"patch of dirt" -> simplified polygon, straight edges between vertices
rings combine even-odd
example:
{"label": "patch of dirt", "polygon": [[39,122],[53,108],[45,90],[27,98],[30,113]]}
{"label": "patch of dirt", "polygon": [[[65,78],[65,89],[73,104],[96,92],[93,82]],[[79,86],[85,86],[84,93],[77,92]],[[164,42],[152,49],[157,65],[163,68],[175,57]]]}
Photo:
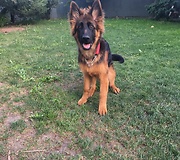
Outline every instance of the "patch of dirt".
{"label": "patch of dirt", "polygon": [[[1,101],[2,96],[0,95],[0,142],[0,147],[3,147],[3,151],[0,152],[0,159],[7,159],[7,156],[8,152],[15,153],[19,151],[20,150],[22,150],[28,146],[29,141],[35,137],[36,132],[33,127],[30,121],[29,120],[29,116],[31,112],[27,110],[25,114],[21,115],[19,112],[14,110],[14,106],[18,106],[25,107],[23,101],[14,101],[14,99],[28,95],[28,91],[24,88],[20,89],[12,88],[9,84],[4,83],[0,82],[0,89],[2,90],[2,94],[4,97],[3,92],[3,90],[12,89],[12,93],[5,92],[7,93],[8,101]],[[14,131],[10,129],[11,124],[21,119],[24,120],[27,126],[22,133],[18,132],[19,131]]]}
{"label": "patch of dirt", "polygon": [[[33,130],[29,128],[29,132],[30,130],[32,134],[31,135],[28,131],[28,129],[24,130],[23,133],[19,134],[18,132],[15,136],[9,138],[8,141],[8,147],[11,154],[10,156],[13,160],[20,159],[17,157],[24,157],[24,159],[44,159],[44,157],[48,157],[51,154],[61,155],[65,155],[68,157],[72,157],[79,153],[75,150],[69,147],[72,143],[71,139],[72,137],[72,135],[68,135],[65,137],[61,137],[59,134],[55,133],[52,131],[39,136],[35,134],[35,129],[33,133],[32,131]],[[15,144],[17,145],[12,145]]]}
{"label": "patch of dirt", "polygon": [[[72,135],[67,133],[66,136],[61,136],[53,131],[48,132],[41,135],[37,135],[33,122],[28,118],[34,113],[26,109],[25,113],[21,114],[16,110],[16,106],[21,107],[27,107],[23,101],[24,100],[16,101],[20,98],[28,95],[29,94],[27,90],[23,88],[17,89],[12,88],[12,92],[8,93],[7,98],[8,96],[8,101],[0,103],[0,147],[3,147],[3,151],[0,152],[0,159],[4,160],[8,159],[17,160],[21,157],[25,159],[42,159],[47,156],[47,157],[51,154],[64,155],[68,157],[72,157],[79,153],[76,149],[70,147],[72,142]],[[21,132],[17,130],[13,130],[10,128],[11,124],[19,120],[23,120],[26,124],[26,128]],[[5,83],[0,83],[0,89],[7,90],[7,89],[12,87]],[[0,100],[1,102],[1,95]]]}
{"label": "patch of dirt", "polygon": [[78,153],[74,150],[69,148],[70,144],[71,146],[72,140],[71,141],[72,134],[68,135],[68,133],[67,133],[66,137],[60,137],[57,133],[51,132],[44,134],[40,136],[38,140],[37,139],[38,148],[41,148],[42,150],[46,150],[47,152],[61,154],[65,154],[71,156],[73,156],[77,154]]}
{"label": "patch of dirt", "polygon": [[21,117],[19,113],[9,113],[11,114],[7,115],[7,117],[4,121],[4,125],[7,127],[9,127],[11,123],[15,122],[21,119]]}
{"label": "patch of dirt", "polygon": [[9,26],[11,27],[6,27],[0,28],[0,32],[3,33],[8,33],[18,31],[23,31],[26,29],[23,27],[19,27]]}
{"label": "patch of dirt", "polygon": [[7,109],[7,106],[3,104],[0,108],[0,118],[3,117],[4,113]]}
{"label": "patch of dirt", "polygon": [[9,150],[14,153],[18,153],[20,151],[25,149],[28,145],[31,140],[32,142],[32,140],[35,136],[36,132],[32,126],[28,126],[22,133],[17,132],[12,136],[8,138],[7,142],[7,146],[8,150]]}

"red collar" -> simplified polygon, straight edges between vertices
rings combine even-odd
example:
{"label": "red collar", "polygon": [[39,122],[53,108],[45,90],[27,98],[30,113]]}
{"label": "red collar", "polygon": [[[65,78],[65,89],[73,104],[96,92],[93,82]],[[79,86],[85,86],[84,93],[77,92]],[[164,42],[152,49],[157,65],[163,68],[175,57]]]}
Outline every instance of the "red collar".
{"label": "red collar", "polygon": [[100,53],[100,42],[97,46],[96,51],[95,55],[96,53],[96,55]]}

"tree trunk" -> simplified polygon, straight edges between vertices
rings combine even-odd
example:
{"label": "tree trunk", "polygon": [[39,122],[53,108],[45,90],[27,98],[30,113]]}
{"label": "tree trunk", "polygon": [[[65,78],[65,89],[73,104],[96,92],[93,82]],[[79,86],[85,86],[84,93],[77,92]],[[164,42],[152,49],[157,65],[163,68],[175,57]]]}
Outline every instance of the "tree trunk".
{"label": "tree trunk", "polygon": [[11,20],[11,24],[12,22],[14,25],[15,21],[15,15],[12,13],[10,13]]}

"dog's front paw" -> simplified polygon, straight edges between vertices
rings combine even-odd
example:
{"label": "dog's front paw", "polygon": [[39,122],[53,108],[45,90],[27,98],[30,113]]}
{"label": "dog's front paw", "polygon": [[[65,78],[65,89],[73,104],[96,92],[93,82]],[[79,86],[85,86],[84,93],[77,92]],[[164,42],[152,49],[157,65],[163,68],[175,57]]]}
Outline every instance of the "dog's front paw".
{"label": "dog's front paw", "polygon": [[101,116],[102,114],[102,116],[106,114],[107,114],[107,107],[103,106],[105,107],[99,107],[99,111],[98,111]]}
{"label": "dog's front paw", "polygon": [[82,105],[86,103],[87,101],[87,99],[83,98],[82,98],[78,101],[78,105]]}

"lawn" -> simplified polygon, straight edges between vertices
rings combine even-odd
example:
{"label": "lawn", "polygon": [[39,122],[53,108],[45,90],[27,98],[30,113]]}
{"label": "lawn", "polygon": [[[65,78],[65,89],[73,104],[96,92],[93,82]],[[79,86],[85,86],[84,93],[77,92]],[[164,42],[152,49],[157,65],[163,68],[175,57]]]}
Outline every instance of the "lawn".
{"label": "lawn", "polygon": [[104,37],[109,43],[113,53],[120,53],[125,59],[125,63],[121,64],[115,62],[114,65],[117,72],[116,85],[121,88],[121,94],[115,95],[109,89],[108,100],[108,114],[104,116],[98,115],[99,83],[96,92],[93,97],[84,105],[80,107],[76,104],[82,94],[83,88],[83,79],[77,63],[77,46],[70,34],[68,21],[64,20],[48,21],[42,21],[34,25],[23,26],[26,30],[7,33],[0,33],[0,127],[0,159],[5,159],[9,158],[16,159],[88,159],[149,159],[178,160],[180,155],[180,124],[180,54],[180,23],[160,22],[142,19],[106,19],[105,24],[106,31]]}

